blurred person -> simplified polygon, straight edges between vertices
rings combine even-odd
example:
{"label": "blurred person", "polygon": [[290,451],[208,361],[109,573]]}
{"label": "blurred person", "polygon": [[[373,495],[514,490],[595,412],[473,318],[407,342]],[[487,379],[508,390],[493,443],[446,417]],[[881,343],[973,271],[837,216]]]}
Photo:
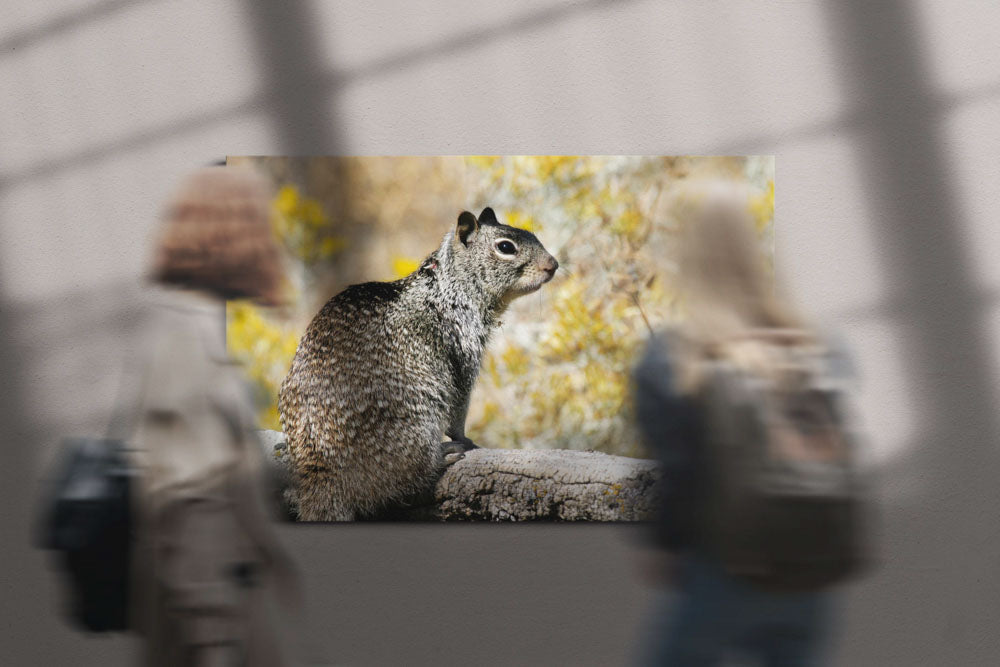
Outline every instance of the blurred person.
{"label": "blurred person", "polygon": [[275,627],[267,611],[272,592],[297,596],[296,574],[274,531],[265,497],[262,450],[253,431],[254,411],[238,365],[228,357],[225,344],[225,299],[246,297],[268,305],[277,305],[283,275],[279,253],[269,226],[270,190],[268,183],[253,171],[215,166],[198,171],[186,179],[168,204],[151,271],[153,312],[139,359],[142,387],[132,454],[139,473],[134,497],[137,510],[131,611],[132,627],[144,638],[143,657],[145,665],[284,665]]}
{"label": "blurred person", "polygon": [[[831,635],[832,608],[830,586],[857,567],[853,528],[856,509],[850,496],[855,481],[839,455],[849,455],[847,438],[840,436],[833,412],[818,417],[820,426],[795,432],[795,416],[783,425],[786,430],[764,444],[773,425],[747,422],[751,403],[722,407],[731,414],[720,416],[708,397],[719,388],[712,370],[717,362],[737,368],[752,380],[740,389],[752,394],[761,382],[785,388],[787,397],[797,397],[808,376],[784,361],[803,350],[820,350],[830,376],[847,376],[844,354],[828,347],[791,302],[776,289],[753,230],[745,189],[732,183],[714,182],[691,186],[675,199],[681,228],[677,245],[678,293],[684,312],[684,324],[652,336],[632,376],[637,425],[644,441],[662,462],[661,513],[655,525],[656,551],[646,553],[645,573],[666,586],[645,636],[641,664],[686,666],[727,664],[723,660],[737,656],[773,666],[820,665]],[[715,425],[727,419],[731,441],[758,439],[761,447],[785,447],[793,464],[821,477],[819,494],[831,493],[832,502],[783,504],[780,511],[805,512],[798,516],[754,515],[756,498],[747,495],[746,510],[718,501],[740,476],[752,474],[753,462],[744,451],[719,448]],[[734,560],[787,550],[812,560],[799,569],[793,559],[784,571],[768,571],[766,557],[742,571]],[[814,557],[825,550],[832,558],[826,563]],[[723,376],[724,383],[733,385],[734,376]],[[660,554],[650,564],[649,553]]]}

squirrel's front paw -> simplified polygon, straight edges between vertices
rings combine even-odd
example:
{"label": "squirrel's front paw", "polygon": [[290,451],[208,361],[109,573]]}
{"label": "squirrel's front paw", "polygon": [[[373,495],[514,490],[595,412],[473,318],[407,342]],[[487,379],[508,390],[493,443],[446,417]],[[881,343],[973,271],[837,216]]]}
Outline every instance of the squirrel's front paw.
{"label": "squirrel's front paw", "polygon": [[452,465],[465,457],[465,447],[464,443],[456,441],[442,443],[441,447],[441,451],[445,467]]}
{"label": "squirrel's front paw", "polygon": [[463,437],[454,438],[453,442],[459,443],[464,447],[464,451],[468,451],[480,448],[472,440],[466,437],[462,436]]}

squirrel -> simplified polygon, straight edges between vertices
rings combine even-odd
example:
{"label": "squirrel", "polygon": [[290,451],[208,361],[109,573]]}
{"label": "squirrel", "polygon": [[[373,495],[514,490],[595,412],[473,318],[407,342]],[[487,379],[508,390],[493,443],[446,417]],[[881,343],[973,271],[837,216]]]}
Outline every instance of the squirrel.
{"label": "squirrel", "polygon": [[348,521],[375,516],[377,512],[430,489],[447,467],[477,446],[464,434],[469,401],[492,329],[513,299],[533,292],[552,279],[559,264],[531,232],[500,224],[489,206],[478,217],[465,210],[437,248],[410,275],[392,282],[371,282],[350,286],[330,299],[312,321],[303,336],[279,392],[279,412],[287,440],[297,518],[302,521]]}

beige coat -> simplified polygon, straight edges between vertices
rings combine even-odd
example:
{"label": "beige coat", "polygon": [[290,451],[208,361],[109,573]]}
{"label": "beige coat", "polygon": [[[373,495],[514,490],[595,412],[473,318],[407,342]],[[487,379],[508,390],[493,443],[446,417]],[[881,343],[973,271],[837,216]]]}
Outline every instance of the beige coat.
{"label": "beige coat", "polygon": [[223,303],[190,292],[157,293],[149,331],[142,344],[138,419],[132,442],[135,460],[142,472],[135,496],[139,510],[138,544],[134,561],[134,627],[145,639],[144,664],[160,666],[189,665],[283,665],[276,640],[276,629],[268,616],[269,589],[283,588],[282,593],[295,595],[290,564],[274,537],[261,483],[261,451],[250,428],[254,416],[239,368],[225,354]]}

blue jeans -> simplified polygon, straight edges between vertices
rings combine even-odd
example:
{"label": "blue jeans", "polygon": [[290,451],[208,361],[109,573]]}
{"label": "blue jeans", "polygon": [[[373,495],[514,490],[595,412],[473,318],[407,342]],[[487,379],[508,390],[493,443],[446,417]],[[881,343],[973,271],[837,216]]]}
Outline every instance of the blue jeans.
{"label": "blue jeans", "polygon": [[793,593],[771,593],[758,590],[725,573],[718,564],[700,555],[685,555],[678,564],[676,593],[664,595],[650,625],[642,665],[662,665],[674,667],[698,667],[728,664],[725,659],[739,657],[738,664],[765,665],[769,667],[802,667],[819,665],[824,642],[829,630],[830,594],[825,592]]}

